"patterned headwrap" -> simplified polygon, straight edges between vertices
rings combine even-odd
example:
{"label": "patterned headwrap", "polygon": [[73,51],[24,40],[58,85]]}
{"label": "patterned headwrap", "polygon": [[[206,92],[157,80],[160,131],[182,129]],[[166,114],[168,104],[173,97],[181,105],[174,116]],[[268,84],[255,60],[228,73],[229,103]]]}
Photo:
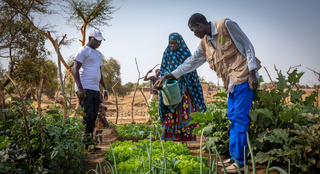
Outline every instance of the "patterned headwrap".
{"label": "patterned headwrap", "polygon": [[[191,54],[181,35],[177,33],[171,33],[169,36],[169,42],[170,44],[170,40],[175,40],[178,44],[178,51],[172,51],[169,44],[167,47],[163,54],[162,62],[160,69],[161,77],[164,75],[173,71],[189,57],[191,56]],[[190,97],[195,104],[197,111],[201,112],[206,111],[206,107],[204,101],[202,89],[198,76],[197,71],[195,70],[191,72],[186,74],[185,74],[178,79],[179,86],[180,88],[181,96],[183,96],[187,89]],[[161,120],[164,121],[164,115],[167,113],[172,113],[176,106],[170,107],[164,105],[160,90],[159,99],[159,112]]]}

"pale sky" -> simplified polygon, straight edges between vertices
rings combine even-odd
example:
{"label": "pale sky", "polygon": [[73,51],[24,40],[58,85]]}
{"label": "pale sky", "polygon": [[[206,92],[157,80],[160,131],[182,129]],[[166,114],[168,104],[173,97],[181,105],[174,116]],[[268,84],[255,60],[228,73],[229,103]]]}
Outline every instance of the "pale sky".
{"label": "pale sky", "polygon": [[[122,85],[128,82],[136,83],[138,78],[138,72],[136,68],[135,57],[137,60],[140,72],[140,76],[144,76],[146,72],[157,64],[161,63],[163,53],[168,43],[168,37],[170,33],[177,32],[181,34],[190,50],[192,54],[199,45],[200,39],[194,36],[187,24],[189,17],[194,13],[201,13],[205,15],[208,21],[216,21],[224,18],[228,18],[236,22],[248,37],[254,46],[256,55],[261,61],[262,66],[266,67],[270,74],[272,79],[276,80],[277,75],[274,69],[274,65],[284,73],[292,66],[301,65],[297,70],[306,72],[302,78],[300,84],[307,84],[311,86],[319,83],[315,74],[306,68],[308,67],[320,73],[320,59],[318,54],[320,49],[320,6],[320,0],[226,0],[222,1],[214,0],[114,0],[111,4],[116,7],[122,7],[112,15],[113,19],[108,22],[111,26],[104,26],[99,28],[106,39],[98,49],[107,58],[112,57],[118,60],[121,66],[121,71]],[[66,20],[56,15],[53,17],[48,17],[52,24],[57,24],[58,35],[67,34],[68,39],[72,38],[81,39],[81,35],[80,31],[66,24]],[[207,62],[198,69],[198,76],[204,77],[205,81],[217,84],[217,77],[215,72],[209,68]],[[74,54],[80,46],[80,42],[77,41],[72,43],[69,47],[62,47],[61,51],[65,59]],[[263,77],[266,82],[270,81],[264,68],[261,68],[259,72]],[[56,55],[54,51],[50,59],[57,61]],[[52,44],[48,42],[47,48],[53,52]],[[6,62],[1,60],[3,66]],[[221,79],[219,84],[222,85]],[[140,79],[140,83],[144,82]]]}

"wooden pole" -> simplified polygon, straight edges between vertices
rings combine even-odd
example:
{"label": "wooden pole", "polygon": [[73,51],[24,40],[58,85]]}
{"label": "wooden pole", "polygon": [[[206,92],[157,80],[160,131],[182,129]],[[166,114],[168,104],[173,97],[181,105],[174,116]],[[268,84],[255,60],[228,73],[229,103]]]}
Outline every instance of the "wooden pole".
{"label": "wooden pole", "polygon": [[263,67],[267,73],[271,83],[272,85],[272,87],[273,89],[274,85],[270,75],[268,71],[265,66]]}
{"label": "wooden pole", "polygon": [[118,105],[117,94],[114,89],[114,88],[118,83],[119,82],[118,80],[115,84],[115,85],[112,86],[112,90],[114,94],[116,102],[116,122],[115,122],[117,125],[119,113],[117,112],[119,112]]}
{"label": "wooden pole", "polygon": [[58,57],[58,66],[59,70],[60,84],[64,102],[60,102],[63,106],[64,115],[63,116],[63,123],[65,123],[67,114],[67,108],[66,104],[67,106],[65,91],[63,80],[61,69],[61,56],[59,47],[57,38],[55,41],[55,47]]}
{"label": "wooden pole", "polygon": [[6,122],[6,112],[4,112],[5,106],[5,100],[4,95],[6,95],[2,92],[3,88],[2,90],[2,85],[0,85],[0,92],[2,104],[3,113],[2,111],[3,115],[3,122]]}
{"label": "wooden pole", "polygon": [[20,101],[22,106],[22,110],[24,122],[25,129],[26,129],[27,138],[30,142],[30,135],[29,131],[28,124],[26,117],[26,111],[23,98],[17,85],[16,84],[7,73],[6,75],[11,81],[18,92],[21,101]]}
{"label": "wooden pole", "polygon": [[40,120],[40,133],[41,141],[41,145],[43,145],[43,123],[41,119],[41,96],[43,81],[43,69],[41,69],[40,74],[41,72],[40,77],[40,83],[39,88],[37,93],[38,107],[38,112]]}

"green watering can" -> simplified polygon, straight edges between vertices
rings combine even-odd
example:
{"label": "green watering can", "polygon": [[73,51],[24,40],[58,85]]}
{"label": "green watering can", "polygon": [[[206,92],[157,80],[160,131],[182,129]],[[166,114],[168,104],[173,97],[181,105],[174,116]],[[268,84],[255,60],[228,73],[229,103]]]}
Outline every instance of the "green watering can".
{"label": "green watering can", "polygon": [[176,105],[180,103],[182,99],[180,92],[180,90],[179,85],[177,80],[175,80],[167,79],[163,85],[162,90],[161,88],[162,93],[162,97],[163,99],[164,105],[168,106],[172,106]]}

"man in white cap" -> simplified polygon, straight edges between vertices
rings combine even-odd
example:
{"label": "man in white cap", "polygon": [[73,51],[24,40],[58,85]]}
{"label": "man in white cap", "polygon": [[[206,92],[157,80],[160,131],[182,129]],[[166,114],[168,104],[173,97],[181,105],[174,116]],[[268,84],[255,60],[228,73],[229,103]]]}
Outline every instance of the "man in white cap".
{"label": "man in white cap", "polygon": [[84,140],[87,149],[89,148],[88,152],[93,153],[101,149],[96,147],[88,148],[94,146],[93,139],[93,135],[94,127],[97,116],[99,110],[100,98],[100,92],[99,83],[103,89],[104,99],[107,100],[108,98],[107,90],[102,77],[101,70],[101,66],[103,65],[101,52],[96,49],[101,45],[101,41],[105,40],[99,30],[93,30],[89,32],[89,40],[87,44],[78,49],[77,53],[75,55],[74,63],[73,74],[75,78],[75,90],[79,98],[80,104],[86,114],[83,118],[83,124],[86,126]]}

